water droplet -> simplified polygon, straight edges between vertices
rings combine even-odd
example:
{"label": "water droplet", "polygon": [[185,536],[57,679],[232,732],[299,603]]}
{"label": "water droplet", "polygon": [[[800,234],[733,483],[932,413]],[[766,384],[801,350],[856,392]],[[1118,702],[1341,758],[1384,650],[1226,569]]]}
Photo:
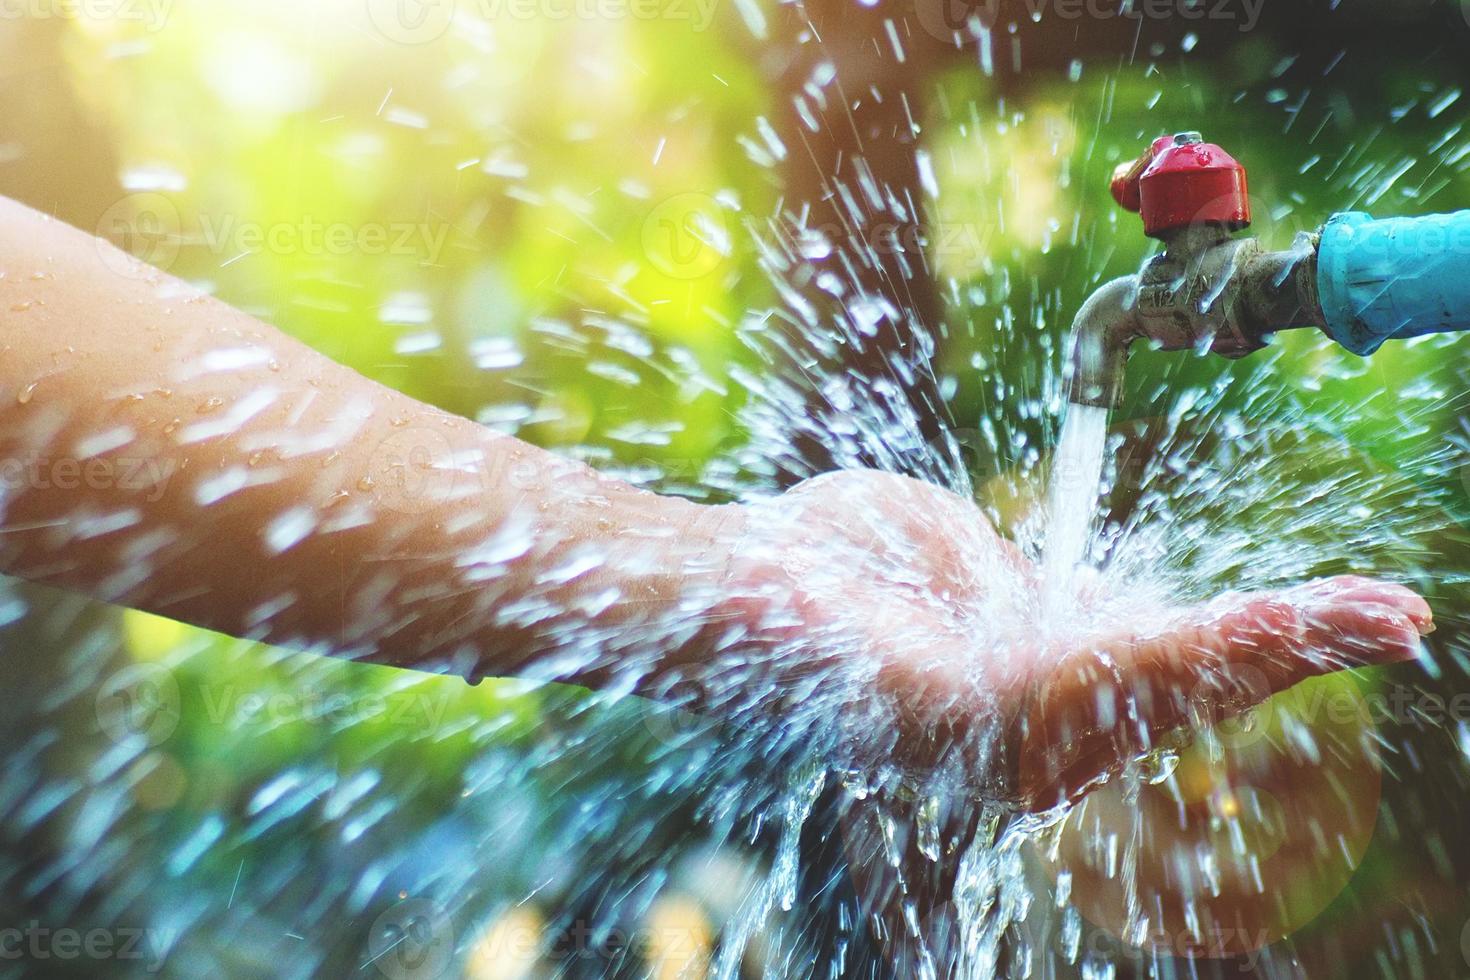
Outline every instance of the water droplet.
{"label": "water droplet", "polygon": [[1180,761],[1180,756],[1178,752],[1172,749],[1162,749],[1145,756],[1140,763],[1141,775],[1149,785],[1158,785],[1164,783],[1173,775],[1178,768]]}

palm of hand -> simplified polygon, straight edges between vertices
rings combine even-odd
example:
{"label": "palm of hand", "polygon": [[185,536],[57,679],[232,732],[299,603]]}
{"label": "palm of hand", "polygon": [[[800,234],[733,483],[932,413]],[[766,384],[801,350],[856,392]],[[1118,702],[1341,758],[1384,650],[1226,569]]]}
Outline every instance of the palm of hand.
{"label": "palm of hand", "polygon": [[1412,659],[1433,623],[1427,603],[1401,586],[1352,577],[1325,580],[1277,592],[1228,595],[1193,609],[1125,602],[1070,633],[1053,634],[1040,625],[1037,571],[1015,546],[999,536],[973,503],[922,482],[879,472],[843,472],[815,478],[768,505],[744,550],[748,574],[790,597],[780,617],[783,629],[814,656],[863,661],[881,692],[896,700],[918,739],[942,750],[978,719],[998,724],[1007,792],[1028,806],[1046,807],[1071,797],[1201,713],[1209,720],[1245,708],[1310,676],[1342,668]]}

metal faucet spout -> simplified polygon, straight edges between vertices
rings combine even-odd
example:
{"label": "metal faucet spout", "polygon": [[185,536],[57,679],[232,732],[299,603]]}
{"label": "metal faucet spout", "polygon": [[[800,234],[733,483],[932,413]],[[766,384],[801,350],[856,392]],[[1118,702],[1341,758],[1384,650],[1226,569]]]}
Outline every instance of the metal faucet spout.
{"label": "metal faucet spout", "polygon": [[1068,394],[1071,403],[1114,409],[1122,393],[1122,381],[1130,344],[1145,334],[1138,312],[1139,279],[1135,276],[1125,276],[1111,281],[1095,291],[1079,311],[1072,326]]}

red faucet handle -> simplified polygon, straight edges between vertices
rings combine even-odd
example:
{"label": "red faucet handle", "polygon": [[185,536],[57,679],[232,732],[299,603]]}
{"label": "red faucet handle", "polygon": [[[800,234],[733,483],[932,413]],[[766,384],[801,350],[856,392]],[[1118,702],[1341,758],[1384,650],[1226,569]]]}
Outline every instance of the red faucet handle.
{"label": "red faucet handle", "polygon": [[1112,176],[1110,184],[1111,193],[1117,203],[1127,211],[1138,213],[1141,209],[1141,178],[1158,154],[1175,141],[1173,136],[1164,136],[1156,139],[1145,153],[1136,160],[1119,164]]}
{"label": "red faucet handle", "polygon": [[1119,206],[1142,215],[1147,236],[1159,238],[1185,227],[1215,223],[1236,231],[1249,225],[1251,219],[1246,172],[1243,166],[1217,145],[1205,143],[1199,133],[1182,133],[1158,138],[1138,160],[1120,165],[1113,174],[1110,189]]}

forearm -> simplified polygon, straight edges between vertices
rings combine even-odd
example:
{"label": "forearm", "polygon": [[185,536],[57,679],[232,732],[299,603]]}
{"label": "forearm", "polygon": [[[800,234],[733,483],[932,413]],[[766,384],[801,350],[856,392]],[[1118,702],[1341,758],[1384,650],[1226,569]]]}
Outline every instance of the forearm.
{"label": "forearm", "polygon": [[[647,493],[366,380],[268,326],[146,266],[129,275],[122,253],[82,233],[0,198],[0,570],[235,634],[418,667],[448,663],[465,672],[516,673],[575,625],[613,626],[683,600],[699,577],[718,578],[723,513]],[[590,681],[605,665],[582,669]]]}

